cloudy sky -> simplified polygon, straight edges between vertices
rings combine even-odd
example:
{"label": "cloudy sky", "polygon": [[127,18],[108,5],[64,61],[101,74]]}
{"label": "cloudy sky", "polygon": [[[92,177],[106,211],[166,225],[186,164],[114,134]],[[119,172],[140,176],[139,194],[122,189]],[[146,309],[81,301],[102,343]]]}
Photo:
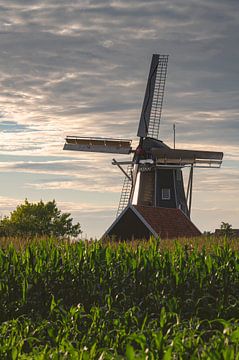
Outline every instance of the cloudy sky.
{"label": "cloudy sky", "polygon": [[[172,146],[172,125],[176,123],[176,147],[186,149],[191,148],[224,151],[224,161],[221,169],[199,169],[195,171],[192,220],[202,230],[214,230],[223,220],[239,228],[239,64],[239,0],[126,0],[38,0],[0,0],[0,206],[0,216],[6,215],[27,197],[29,201],[50,200],[55,199],[60,209],[71,212],[75,221],[80,221],[85,236],[99,236],[114,220],[118,204],[123,177],[111,164],[112,155],[82,153],[62,151],[65,135],[120,137],[136,139],[136,134],[152,53],[169,54],[168,73],[164,106],[159,137]],[[116,159],[126,160],[123,154]]]}

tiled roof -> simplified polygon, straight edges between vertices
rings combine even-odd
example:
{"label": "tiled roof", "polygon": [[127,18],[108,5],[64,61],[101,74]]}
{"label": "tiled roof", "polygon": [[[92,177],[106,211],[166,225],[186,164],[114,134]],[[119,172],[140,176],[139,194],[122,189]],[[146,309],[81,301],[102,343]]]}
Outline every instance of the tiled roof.
{"label": "tiled roof", "polygon": [[155,232],[162,238],[192,237],[201,235],[200,231],[197,228],[187,217],[180,209],[170,208],[150,207],[152,206],[130,205],[135,208],[146,221]]}

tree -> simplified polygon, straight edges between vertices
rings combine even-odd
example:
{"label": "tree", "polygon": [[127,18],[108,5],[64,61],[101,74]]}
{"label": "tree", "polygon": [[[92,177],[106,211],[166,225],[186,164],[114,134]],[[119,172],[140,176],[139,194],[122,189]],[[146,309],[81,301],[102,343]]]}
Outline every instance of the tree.
{"label": "tree", "polygon": [[225,236],[229,237],[232,236],[233,233],[232,226],[231,224],[225,222],[221,222],[221,226],[220,227],[221,233]]}
{"label": "tree", "polygon": [[55,200],[44,203],[42,200],[37,203],[31,203],[26,199],[24,204],[19,205],[10,215],[9,217],[5,216],[0,222],[0,236],[45,236],[68,237],[76,237],[82,232],[79,223],[73,225],[70,213],[63,213],[57,208]]}

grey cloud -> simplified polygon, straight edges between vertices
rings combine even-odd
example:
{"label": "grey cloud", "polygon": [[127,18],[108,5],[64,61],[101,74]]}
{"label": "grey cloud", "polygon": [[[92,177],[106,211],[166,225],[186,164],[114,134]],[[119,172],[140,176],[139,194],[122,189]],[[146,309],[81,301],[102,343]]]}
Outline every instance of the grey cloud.
{"label": "grey cloud", "polygon": [[14,121],[0,121],[0,131],[12,133],[19,132],[23,132],[36,131],[38,130],[32,129],[26,125],[20,124]]}
{"label": "grey cloud", "polygon": [[176,139],[178,144],[177,147],[180,147],[180,143],[187,142],[192,144],[204,144],[208,146],[212,145],[216,145],[222,149],[222,151],[224,146],[226,152],[228,144],[238,145],[239,121],[238,122],[239,112],[235,112],[235,115],[232,111],[228,113],[225,111],[220,112],[220,111],[202,112],[193,112],[189,110],[187,112],[179,110],[180,115],[176,117],[173,113],[167,114],[166,112],[165,117],[162,121],[161,132],[168,140],[170,131],[172,135],[172,124],[176,122]]}
{"label": "grey cloud", "polygon": [[56,161],[52,162],[48,161],[44,162],[25,162],[15,163],[14,166],[15,169],[32,170],[40,170],[46,172],[52,173],[57,172],[65,172],[69,171],[73,172],[73,176],[74,176],[74,172],[90,171],[94,170],[94,167],[89,165],[90,164],[86,165],[80,161],[74,161],[70,160],[72,161]]}
{"label": "grey cloud", "polygon": [[[68,161],[64,160],[59,161],[48,161],[44,162],[40,161],[36,162],[32,161],[26,162],[21,161],[17,162],[4,162],[0,163],[0,168],[2,173],[7,172],[14,171],[16,174],[20,172],[36,174],[45,174],[49,176],[49,178],[45,178],[37,181],[37,183],[28,184],[30,187],[38,189],[77,189],[85,191],[93,191],[104,192],[106,185],[109,192],[119,192],[121,188],[123,176],[119,171],[109,163],[105,162],[105,165],[102,166],[102,162],[92,161],[91,160],[84,162],[80,160],[72,160]],[[57,175],[57,179],[54,177]]]}
{"label": "grey cloud", "polygon": [[234,195],[239,193],[239,169],[224,169],[223,167],[220,169],[213,169],[203,170],[197,169],[195,173],[196,183],[195,181],[194,191],[202,193],[206,192],[222,194],[223,193],[228,194],[233,193]]}
{"label": "grey cloud", "polygon": [[[24,164],[13,165],[12,171],[52,172],[53,181],[47,180],[48,185],[57,186],[56,177],[60,176],[59,183],[70,186],[65,172],[79,171],[90,176],[88,180],[70,179],[77,188],[81,181],[94,186],[92,178],[96,169],[95,165],[81,164],[84,158],[82,154],[71,153],[63,154],[62,148],[65,134],[125,137],[135,137],[144,94],[151,54],[157,52],[170,54],[164,106],[161,127],[161,136],[166,142],[172,139],[172,124],[176,122],[178,145],[216,147],[227,150],[231,159],[238,142],[238,85],[239,81],[238,60],[239,22],[237,14],[239,5],[237,1],[191,0],[156,1],[122,0],[102,1],[98,0],[62,1],[33,1],[1,0],[0,5],[0,40],[1,48],[0,71],[0,105],[2,125],[1,140],[1,151],[25,152]],[[76,163],[49,163],[27,164],[28,156],[38,150],[43,155],[53,155],[80,160]],[[107,183],[113,186],[114,172],[110,173],[101,181],[102,172],[99,167],[111,160],[107,157],[99,157],[97,186]],[[238,166],[238,153],[234,159],[234,167]]]}

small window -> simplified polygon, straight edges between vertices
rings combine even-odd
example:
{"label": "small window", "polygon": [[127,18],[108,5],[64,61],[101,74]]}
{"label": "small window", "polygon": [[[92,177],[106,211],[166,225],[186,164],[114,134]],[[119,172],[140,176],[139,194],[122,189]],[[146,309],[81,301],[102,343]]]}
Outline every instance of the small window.
{"label": "small window", "polygon": [[170,189],[168,188],[162,188],[162,200],[170,200],[171,196],[170,195]]}

